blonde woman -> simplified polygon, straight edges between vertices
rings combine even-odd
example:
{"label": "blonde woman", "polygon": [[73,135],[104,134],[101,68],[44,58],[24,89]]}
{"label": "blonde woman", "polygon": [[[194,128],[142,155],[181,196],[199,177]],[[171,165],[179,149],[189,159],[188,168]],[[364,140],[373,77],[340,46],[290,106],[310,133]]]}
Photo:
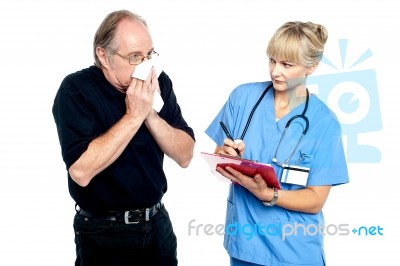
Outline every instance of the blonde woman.
{"label": "blonde woman", "polygon": [[[249,177],[229,167],[222,168],[218,167],[217,171],[232,181],[228,196],[224,245],[230,257],[231,265],[253,265],[286,266],[302,265],[315,266],[326,265],[323,245],[324,221],[322,210],[332,186],[349,182],[347,167],[341,136],[341,127],[334,113],[314,95],[309,92],[306,85],[307,77],[315,71],[323,55],[324,47],[327,40],[327,30],[321,25],[309,22],[286,22],[275,32],[267,47],[270,81],[243,84],[234,89],[225,104],[206,130],[207,135],[218,145],[215,152],[237,156],[236,148],[242,157],[273,165],[280,184],[280,189],[269,187],[261,176]],[[224,124],[236,141],[229,139],[221,128],[220,122]]]}

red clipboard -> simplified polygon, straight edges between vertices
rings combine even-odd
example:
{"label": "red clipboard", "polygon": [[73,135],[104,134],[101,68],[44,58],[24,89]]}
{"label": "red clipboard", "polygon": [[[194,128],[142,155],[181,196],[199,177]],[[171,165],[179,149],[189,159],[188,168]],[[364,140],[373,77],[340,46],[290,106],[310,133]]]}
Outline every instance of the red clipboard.
{"label": "red clipboard", "polygon": [[201,152],[202,155],[211,169],[214,175],[219,177],[223,177],[220,173],[216,171],[216,167],[224,167],[229,166],[238,171],[248,176],[253,177],[257,174],[261,175],[268,185],[270,187],[280,189],[280,185],[276,176],[274,169],[271,165],[267,164],[258,163],[254,161],[236,157],[226,155],[218,154],[213,154]]}

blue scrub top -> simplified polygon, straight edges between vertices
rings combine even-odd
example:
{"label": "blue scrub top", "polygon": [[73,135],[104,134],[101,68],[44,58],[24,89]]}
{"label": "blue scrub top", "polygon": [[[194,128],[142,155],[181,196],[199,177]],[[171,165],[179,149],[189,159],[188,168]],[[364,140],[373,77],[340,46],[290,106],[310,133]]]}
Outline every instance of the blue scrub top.
{"label": "blue scrub top", "polygon": [[[243,260],[263,265],[276,266],[303,265],[325,265],[323,244],[324,220],[322,211],[316,214],[311,214],[287,210],[278,206],[267,207],[250,192],[239,185],[231,184],[228,197],[225,229],[224,245],[230,256]],[[293,165],[311,168],[308,177],[307,186],[336,185],[345,183],[349,181],[346,161],[343,148],[340,125],[334,113],[314,95],[310,95],[306,115],[309,120],[309,129],[289,162]],[[281,189],[288,190],[295,190],[305,186],[282,183],[281,179],[283,168],[271,162],[287,122],[291,118],[302,113],[305,105],[304,103],[295,108],[288,114],[277,121],[275,117],[273,87],[265,96],[254,113],[246,134],[243,139],[246,145],[244,158],[272,165],[281,184]],[[258,82],[243,84],[234,89],[225,104],[205,132],[220,147],[226,137],[219,123],[224,122],[234,139],[240,138],[246,125],[251,111],[265,89],[272,82]],[[282,163],[289,157],[302,134],[305,124],[302,119],[295,119],[287,130],[280,146],[276,158]]]}

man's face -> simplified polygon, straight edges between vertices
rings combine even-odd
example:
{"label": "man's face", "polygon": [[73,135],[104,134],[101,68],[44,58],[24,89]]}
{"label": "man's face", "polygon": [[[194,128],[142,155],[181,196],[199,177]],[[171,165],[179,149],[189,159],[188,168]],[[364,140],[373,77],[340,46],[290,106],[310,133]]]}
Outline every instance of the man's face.
{"label": "man's face", "polygon": [[126,19],[121,21],[117,28],[116,37],[117,49],[113,55],[109,59],[109,64],[105,66],[103,70],[108,81],[118,89],[124,92],[126,91],[132,80],[131,76],[136,66],[129,63],[130,58],[133,63],[133,57],[138,57],[147,60],[145,57],[149,55],[154,50],[151,36],[147,28],[139,21]]}

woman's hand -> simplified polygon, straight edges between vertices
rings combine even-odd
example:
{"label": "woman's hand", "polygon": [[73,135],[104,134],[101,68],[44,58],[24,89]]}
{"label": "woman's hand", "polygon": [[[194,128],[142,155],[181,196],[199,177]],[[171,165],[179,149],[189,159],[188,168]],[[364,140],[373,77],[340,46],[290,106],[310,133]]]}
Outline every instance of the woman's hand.
{"label": "woman's hand", "polygon": [[259,199],[262,201],[271,201],[274,193],[273,189],[268,187],[268,185],[265,181],[260,174],[257,174],[253,177],[255,178],[245,175],[229,166],[224,167],[226,168],[218,167],[217,166],[216,171],[218,172],[228,179],[232,181],[233,183],[238,184],[244,187],[255,195]]}
{"label": "woman's hand", "polygon": [[224,145],[222,146],[218,146],[215,151],[216,154],[222,154],[234,156],[238,156],[240,157],[244,154],[245,144],[242,140],[239,139],[234,141],[233,141],[227,137],[224,141]]}

